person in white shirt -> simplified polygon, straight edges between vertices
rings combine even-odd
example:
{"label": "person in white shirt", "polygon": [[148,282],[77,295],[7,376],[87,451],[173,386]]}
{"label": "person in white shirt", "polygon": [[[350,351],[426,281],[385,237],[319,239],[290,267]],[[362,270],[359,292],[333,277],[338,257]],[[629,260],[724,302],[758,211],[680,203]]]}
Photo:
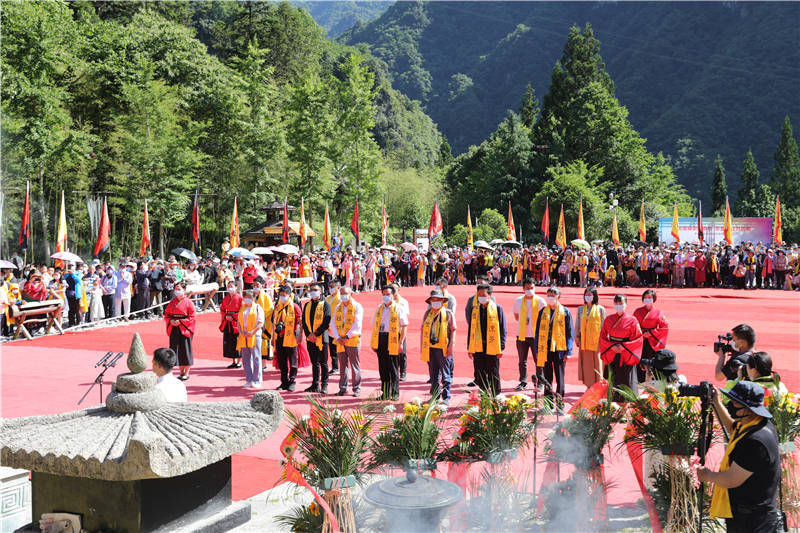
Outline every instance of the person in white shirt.
{"label": "person in white shirt", "polygon": [[[399,381],[406,381],[407,365],[407,343],[404,337],[401,347],[401,351],[399,363],[400,363],[399,372]],[[403,309],[407,317],[410,317],[410,308],[408,300],[400,295],[400,286],[396,283],[392,283],[395,289],[394,298],[395,302]]]}
{"label": "person in white shirt", "polygon": [[347,393],[348,381],[348,373],[347,368],[349,365],[351,371],[353,396],[359,398],[361,386],[360,357],[360,337],[362,332],[363,308],[361,304],[352,299],[352,288],[344,284],[340,290],[340,301],[332,313],[330,332],[336,346],[340,371],[339,389],[338,396],[343,396]]}
{"label": "person in white shirt", "polygon": [[154,353],[152,363],[152,370],[158,376],[156,388],[162,391],[168,402],[187,402],[188,398],[187,391],[184,383],[175,377],[172,370],[177,361],[177,357],[174,351],[169,348],[157,348]]}
{"label": "person in white shirt", "polygon": [[[408,316],[404,308],[395,301],[396,289],[393,283],[382,289],[382,301],[376,309],[373,324],[371,346],[378,356],[380,378],[382,387],[381,400],[387,400],[391,399],[395,401],[399,399],[399,370],[403,344],[405,340],[408,323]],[[395,316],[398,323],[393,324]]]}
{"label": "person in white shirt", "polygon": [[[513,312],[518,324],[518,333],[516,343],[519,361],[519,384],[515,390],[523,390],[527,388],[527,359],[529,350],[538,376],[542,372],[542,368],[536,366],[536,352],[534,324],[540,310],[547,305],[545,300],[535,294],[535,284],[533,278],[524,278],[523,283],[524,294],[516,299],[513,306]],[[524,325],[520,319],[524,315]],[[525,307],[523,314],[523,304]]]}
{"label": "person in white shirt", "polygon": [[242,304],[238,313],[237,320],[239,333],[237,344],[245,374],[246,383],[243,387],[262,388],[262,366],[261,362],[262,346],[262,338],[261,334],[265,321],[265,316],[262,307],[256,303],[255,296],[253,289],[246,289],[243,295]]}

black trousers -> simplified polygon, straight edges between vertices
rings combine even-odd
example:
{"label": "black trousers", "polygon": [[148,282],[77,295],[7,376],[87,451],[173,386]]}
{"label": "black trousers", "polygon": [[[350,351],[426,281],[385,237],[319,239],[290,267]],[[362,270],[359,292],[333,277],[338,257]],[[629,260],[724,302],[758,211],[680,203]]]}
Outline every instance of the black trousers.
{"label": "black trousers", "polygon": [[[604,369],[604,377],[609,380],[609,375],[613,376],[613,383],[614,387],[626,386],[631,389],[634,394],[638,395],[638,379],[636,366],[626,365],[620,364],[620,357],[618,354],[610,365],[606,365]],[[619,394],[615,392],[613,400],[620,403],[627,401]]]}
{"label": "black trousers", "polygon": [[80,299],[73,297],[67,297],[69,309],[68,310],[68,325],[71,326],[76,325],[80,323],[81,314],[80,309]]}
{"label": "black trousers", "polygon": [[328,381],[328,374],[327,353],[330,343],[323,343],[321,351],[314,342],[306,342],[312,367],[312,387],[316,388],[320,386],[327,387]]}
{"label": "black trousers", "polygon": [[484,353],[473,353],[473,360],[477,370],[477,374],[476,381],[481,390],[486,391],[494,395],[499,394],[501,390],[501,386],[499,372],[499,363],[500,359],[495,355],[491,355]]}
{"label": "black trousers", "polygon": [[298,363],[296,347],[280,347],[276,349],[276,354],[281,375],[281,385],[286,387],[295,383]]}
{"label": "black trousers", "polygon": [[[150,299],[150,292],[149,288],[142,288],[144,289],[137,288],[136,294],[134,300],[135,311],[142,311],[149,307]],[[148,311],[140,313],[140,315],[145,316],[149,316],[151,312]]]}
{"label": "black trousers", "polygon": [[113,316],[114,306],[114,297],[113,293],[108,295],[103,295],[102,298],[104,313],[105,318],[110,318]]}
{"label": "black trousers", "polygon": [[533,359],[534,367],[536,364],[536,348],[534,344],[534,337],[526,337],[524,341],[516,340],[516,344],[519,361],[518,365],[519,369],[519,381],[523,384],[527,384],[527,364],[528,352],[530,351]]}
{"label": "black trousers", "polygon": [[[548,382],[556,388],[555,392],[562,400],[565,393],[565,375],[566,358],[560,358],[557,352],[548,351],[547,358],[544,366],[543,375]],[[551,396],[553,391],[549,391],[546,394]]]}
{"label": "black trousers", "polygon": [[783,530],[777,508],[751,509],[746,512],[732,505],[731,509],[733,518],[725,520],[727,533],[776,533]]}
{"label": "black trousers", "polygon": [[407,346],[406,339],[404,339],[401,348],[401,352],[398,357],[399,359],[399,369],[400,375],[405,375],[407,370]]}
{"label": "black trousers", "polygon": [[338,357],[335,343],[331,342],[323,345],[323,349],[328,351],[331,361],[330,370],[334,371],[338,370]]}
{"label": "black trousers", "polygon": [[382,394],[383,398],[399,394],[399,369],[400,359],[399,355],[390,355],[388,348],[388,333],[379,333],[377,354],[379,366],[379,373],[381,382]]}

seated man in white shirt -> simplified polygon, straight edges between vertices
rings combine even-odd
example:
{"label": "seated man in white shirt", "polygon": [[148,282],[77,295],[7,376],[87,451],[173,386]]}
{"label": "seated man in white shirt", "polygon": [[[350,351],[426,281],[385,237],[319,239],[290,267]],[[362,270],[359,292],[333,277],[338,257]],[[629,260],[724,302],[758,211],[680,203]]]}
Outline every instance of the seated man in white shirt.
{"label": "seated man in white shirt", "polygon": [[184,383],[175,377],[172,370],[177,361],[177,357],[174,351],[168,348],[160,348],[155,350],[152,363],[152,370],[158,377],[156,388],[161,390],[164,394],[168,402],[188,402],[187,393]]}

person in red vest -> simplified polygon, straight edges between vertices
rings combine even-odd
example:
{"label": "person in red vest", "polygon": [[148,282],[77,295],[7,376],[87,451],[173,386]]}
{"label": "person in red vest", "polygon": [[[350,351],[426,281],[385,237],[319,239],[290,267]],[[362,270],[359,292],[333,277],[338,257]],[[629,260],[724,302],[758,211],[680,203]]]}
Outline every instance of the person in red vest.
{"label": "person in red vest", "polygon": [[255,265],[252,261],[248,261],[246,266],[243,271],[242,276],[244,289],[252,289],[255,278],[258,277],[258,271]]}
{"label": "person in red vest", "polygon": [[195,308],[191,300],[185,296],[185,286],[183,282],[177,282],[174,287],[172,299],[167,306],[164,312],[164,318],[171,349],[177,354],[180,373],[179,380],[189,380],[189,370],[193,363],[193,355],[192,340],[195,328]]}

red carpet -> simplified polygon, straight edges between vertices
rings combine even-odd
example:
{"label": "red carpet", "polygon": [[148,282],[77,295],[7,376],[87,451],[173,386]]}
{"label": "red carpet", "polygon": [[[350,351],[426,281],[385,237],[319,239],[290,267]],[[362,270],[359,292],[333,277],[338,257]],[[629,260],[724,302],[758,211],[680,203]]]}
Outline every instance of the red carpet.
{"label": "red carpet", "polygon": [[[668,345],[677,354],[681,372],[694,384],[705,378],[713,382],[713,370],[716,359],[712,347],[717,335],[742,322],[752,324],[758,335],[757,348],[771,354],[775,367],[791,391],[800,390],[800,294],[780,291],[753,291],[678,289],[659,289],[657,305],[666,313],[671,328]],[[1,416],[11,417],[72,411],[96,374],[94,364],[106,350],[127,351],[133,331],[139,331],[148,352],[168,343],[162,320],[40,338],[0,345],[2,360]],[[243,371],[225,369],[221,356],[221,335],[217,328],[219,316],[215,314],[199,315],[194,347],[197,363],[186,386],[193,401],[230,401],[250,398],[252,390],[242,388]],[[285,424],[269,439],[234,456],[234,497],[244,499],[272,487],[280,474],[278,444],[288,431]],[[411,304],[411,325],[409,335],[409,380],[401,385],[402,401],[427,394],[427,366],[418,358],[420,322],[429,288],[409,288],[401,291]],[[466,355],[466,324],[463,311],[466,300],[474,291],[474,287],[452,287],[458,302],[457,316],[458,328],[453,412],[467,399],[463,387],[472,377],[472,366]],[[614,445],[608,452],[607,477],[613,484],[609,498],[612,504],[631,504],[640,498],[626,454]],[[507,311],[509,346],[500,367],[504,388],[511,389],[518,381],[517,358],[512,343],[516,325],[511,312],[513,301],[520,293],[519,288],[499,287],[494,291],[498,302]],[[379,388],[376,357],[367,347],[362,352],[363,386],[362,399]],[[373,312],[379,303],[380,295],[373,292],[355,296],[365,307],[364,338],[369,339]],[[574,401],[584,389],[577,381],[577,362],[573,357],[567,364],[568,401]],[[521,483],[531,484],[531,459],[523,454],[515,464]],[[303,392],[284,395],[287,408],[299,411],[308,409]],[[566,287],[561,302],[573,310],[580,304],[582,290]],[[311,378],[309,369],[301,369],[298,379],[298,392],[310,385]],[[626,289],[631,310],[639,305],[641,290]],[[610,308],[613,289],[600,289],[601,304]],[[96,405],[100,398],[96,387],[82,406]],[[354,397],[336,398],[344,408],[359,403]],[[277,372],[271,371],[264,377],[268,386],[277,385]],[[123,365],[109,372],[108,383],[125,370]],[[540,463],[538,483],[545,467]],[[539,429],[542,442],[547,429]],[[104,394],[110,392],[110,385],[105,385]]]}

